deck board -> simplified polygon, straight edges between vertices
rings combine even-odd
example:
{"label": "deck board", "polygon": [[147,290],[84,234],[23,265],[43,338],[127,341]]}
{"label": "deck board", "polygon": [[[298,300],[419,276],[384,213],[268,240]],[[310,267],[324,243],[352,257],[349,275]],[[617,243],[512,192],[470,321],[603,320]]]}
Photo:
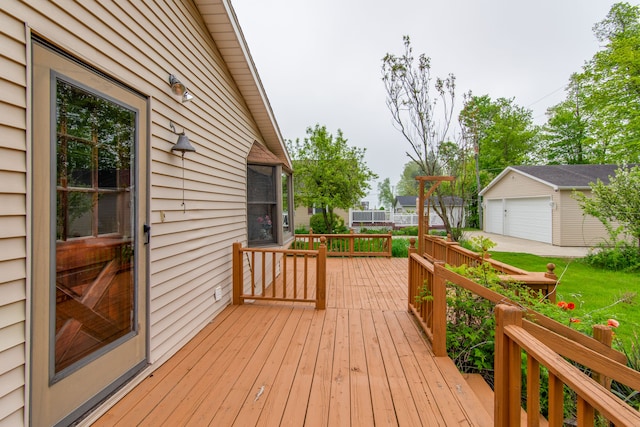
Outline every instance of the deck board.
{"label": "deck board", "polygon": [[[314,310],[312,303],[270,303],[263,301],[227,308],[186,345],[98,419],[94,426],[156,426],[160,425],[183,426],[384,426],[453,425],[482,426],[494,423],[449,360],[435,357],[407,310],[407,259],[365,258],[329,258],[327,262],[327,310]],[[292,281],[294,262],[288,261],[287,283]],[[303,267],[300,259],[297,265],[299,272]]]}

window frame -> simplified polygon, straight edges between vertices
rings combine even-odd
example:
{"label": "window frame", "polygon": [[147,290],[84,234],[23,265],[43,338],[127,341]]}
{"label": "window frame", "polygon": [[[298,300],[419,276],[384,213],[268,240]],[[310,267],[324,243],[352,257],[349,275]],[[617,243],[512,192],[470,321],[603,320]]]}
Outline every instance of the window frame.
{"label": "window frame", "polygon": [[[249,247],[282,246],[288,241],[293,239],[293,226],[294,222],[293,211],[293,174],[281,165],[267,164],[256,162],[247,162],[247,241]],[[256,184],[251,180],[251,167],[271,168],[271,174],[275,200],[252,200],[252,194],[251,187]],[[283,179],[287,180],[286,189],[288,194],[284,197],[283,190]],[[288,230],[284,229],[285,211],[288,219]],[[267,209],[259,209],[260,215],[255,214],[256,208],[260,206],[267,206]],[[265,215],[269,215],[271,224],[265,226]],[[256,239],[256,228],[263,237]],[[264,233],[257,227],[256,223],[263,227]],[[285,198],[288,206],[284,206]],[[270,237],[266,234],[270,232]]]}

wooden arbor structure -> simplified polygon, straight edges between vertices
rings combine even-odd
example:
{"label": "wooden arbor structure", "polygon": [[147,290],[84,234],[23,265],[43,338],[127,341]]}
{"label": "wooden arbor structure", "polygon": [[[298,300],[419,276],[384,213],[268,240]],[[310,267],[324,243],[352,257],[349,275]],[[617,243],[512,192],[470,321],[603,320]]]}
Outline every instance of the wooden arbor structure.
{"label": "wooden arbor structure", "polygon": [[[429,220],[430,204],[428,203],[426,217],[424,207],[425,197],[428,202],[433,193],[442,182],[451,182],[455,180],[455,177],[451,176],[419,176],[415,178],[419,183],[419,188],[417,204],[418,218],[418,233],[419,237],[418,242],[418,253],[422,254],[425,247],[424,237],[429,231]],[[433,183],[425,194],[425,182],[431,182]]]}

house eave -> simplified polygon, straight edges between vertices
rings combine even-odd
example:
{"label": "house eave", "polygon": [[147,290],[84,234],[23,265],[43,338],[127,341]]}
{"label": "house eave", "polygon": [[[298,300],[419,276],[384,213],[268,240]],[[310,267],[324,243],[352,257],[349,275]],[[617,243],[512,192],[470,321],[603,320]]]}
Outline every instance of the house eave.
{"label": "house eave", "polygon": [[258,128],[264,140],[264,144],[290,169],[292,169],[292,163],[269,101],[259,76],[230,0],[193,0],[198,9],[232,76],[237,85]]}

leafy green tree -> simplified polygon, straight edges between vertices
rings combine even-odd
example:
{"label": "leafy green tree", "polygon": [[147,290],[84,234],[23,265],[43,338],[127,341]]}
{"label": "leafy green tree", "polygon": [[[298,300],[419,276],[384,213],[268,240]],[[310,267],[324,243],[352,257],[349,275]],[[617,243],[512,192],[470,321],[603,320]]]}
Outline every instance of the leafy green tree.
{"label": "leafy green tree", "polygon": [[459,121],[464,135],[471,140],[478,153],[479,170],[487,172],[486,179],[490,180],[508,166],[529,163],[532,151],[538,136],[538,128],[533,124],[532,111],[516,104],[513,98],[499,98],[494,101],[488,95],[474,96],[470,93],[465,96],[465,104],[459,115]]}
{"label": "leafy green tree", "polygon": [[378,183],[378,200],[380,204],[386,208],[393,208],[395,200],[394,194],[391,185],[389,178],[385,178],[382,182]]}
{"label": "leafy green tree", "polygon": [[[458,117],[462,132],[463,138],[469,146],[473,147],[473,159],[460,163],[460,167],[466,172],[467,188],[472,197],[476,202],[470,220],[475,225],[480,226],[482,213],[481,203],[478,195],[482,187],[486,185],[507,166],[532,162],[532,149],[537,140],[538,130],[533,123],[531,111],[515,104],[513,99],[501,98],[494,101],[487,95],[475,96],[470,92],[464,95],[464,106]],[[475,171],[470,171],[469,162],[473,162]]]}
{"label": "leafy green tree", "polygon": [[[579,147],[576,143],[587,143],[589,160],[595,163],[632,163],[640,161],[640,6],[633,6],[628,3],[616,3],[611,8],[606,18],[594,26],[594,33],[604,47],[583,65],[582,71],[572,76],[567,99],[563,104],[550,110],[550,118],[556,123],[550,123],[551,129],[558,132],[560,125],[573,128],[565,130],[573,133],[571,138],[574,149]],[[572,103],[580,111],[580,120],[569,121],[567,110]],[[554,141],[563,142],[562,136]],[[582,139],[580,133],[584,130]]]}
{"label": "leafy green tree", "polygon": [[326,227],[329,233],[333,233],[333,226],[334,208],[349,209],[358,203],[367,193],[370,188],[369,181],[378,177],[369,169],[364,161],[365,149],[348,146],[347,141],[339,128],[335,137],[327,131],[326,127],[318,124],[313,128],[307,128],[307,136],[302,142],[298,139],[294,142],[288,140],[288,149],[292,156],[295,173],[294,187],[296,206],[313,206],[322,208]]}
{"label": "leafy green tree", "polygon": [[421,175],[421,171],[420,167],[416,162],[410,161],[404,165],[403,173],[399,182],[398,183],[396,190],[397,195],[402,196],[416,196],[418,193],[418,183],[415,178]]}
{"label": "leafy green tree", "polygon": [[543,128],[542,137],[546,147],[544,151],[546,163],[551,164],[582,164],[591,163],[594,159],[593,147],[594,141],[588,134],[588,121],[589,117],[580,106],[584,104],[583,96],[579,89],[579,82],[574,74],[568,89],[569,93],[567,99],[547,110],[548,121]]}
{"label": "leafy green tree", "polygon": [[620,224],[628,234],[636,240],[640,249],[640,166],[629,167],[621,167],[616,170],[615,176],[611,177],[606,185],[600,180],[590,185],[592,196],[588,197],[582,193],[576,191],[575,196],[584,212],[597,218],[611,231],[613,222]]}

